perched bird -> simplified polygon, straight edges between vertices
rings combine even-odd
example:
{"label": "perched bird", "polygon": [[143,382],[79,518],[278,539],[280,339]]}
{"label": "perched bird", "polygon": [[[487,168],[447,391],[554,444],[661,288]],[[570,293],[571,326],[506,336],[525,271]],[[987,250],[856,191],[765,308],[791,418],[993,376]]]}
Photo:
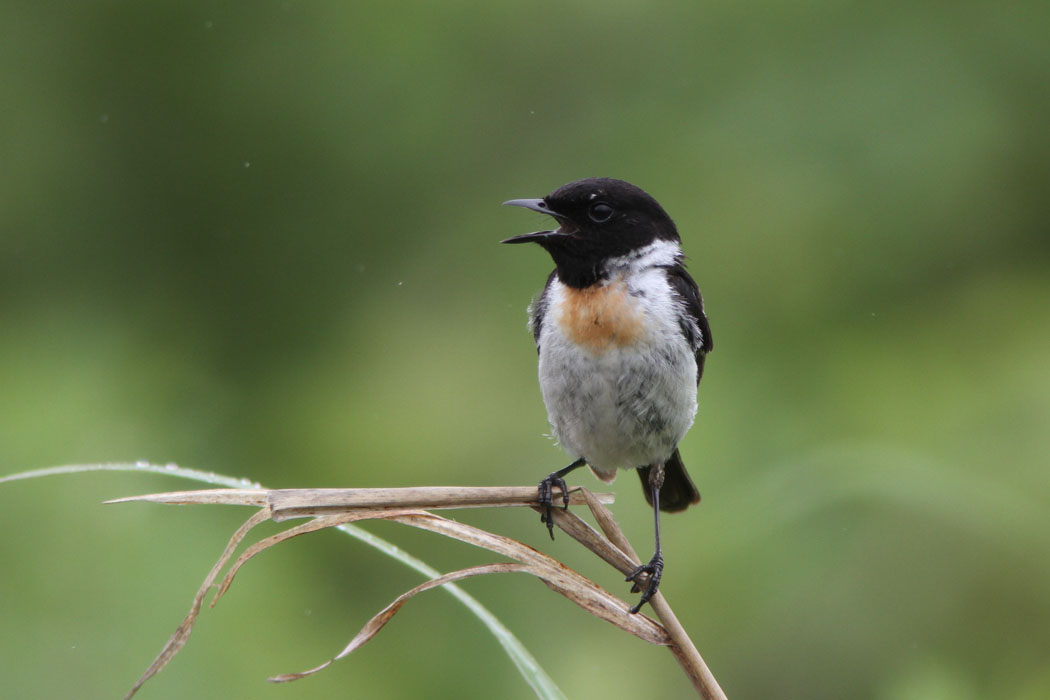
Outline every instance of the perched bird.
{"label": "perched bird", "polygon": [[711,334],[699,289],[684,267],[677,227],[661,206],[641,188],[617,179],[589,178],[564,185],[542,199],[517,199],[504,202],[553,216],[559,228],[509,237],[501,243],[537,243],[551,255],[556,266],[538,299],[529,308],[530,327],[538,349],[540,386],[554,437],[575,461],[540,481],[538,498],[545,510],[541,516],[553,539],[552,488],[559,486],[566,507],[569,501],[564,476],[585,463],[602,481],[611,482],[619,469],[637,469],[655,518],[655,552],[651,560],[626,577],[639,590],[639,577],[645,572],[650,578],[633,614],[656,593],[664,567],[660,543],[660,511],[682,511],[701,499],[684,466],[677,446],[692,425],[697,409],[697,390],[707,354],[713,349]]}

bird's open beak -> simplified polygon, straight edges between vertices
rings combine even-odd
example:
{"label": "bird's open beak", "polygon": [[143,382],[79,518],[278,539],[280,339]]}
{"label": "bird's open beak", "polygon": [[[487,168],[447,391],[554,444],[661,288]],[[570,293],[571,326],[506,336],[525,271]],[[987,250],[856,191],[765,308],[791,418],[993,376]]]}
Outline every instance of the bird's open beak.
{"label": "bird's open beak", "polygon": [[[503,205],[518,206],[553,216],[561,223],[563,219],[559,214],[551,209],[543,199],[515,199],[504,202]],[[502,240],[501,243],[514,243],[537,242],[550,238],[565,235],[566,231],[560,230],[547,230],[518,235]]]}
{"label": "bird's open beak", "polygon": [[556,212],[552,211],[543,199],[514,199],[502,203],[506,206],[518,206],[539,212],[549,214],[553,216],[557,216]]}
{"label": "bird's open beak", "polygon": [[557,232],[552,230],[546,230],[513,236],[502,240],[499,242],[511,244],[515,243],[538,242],[553,237],[561,235]]}

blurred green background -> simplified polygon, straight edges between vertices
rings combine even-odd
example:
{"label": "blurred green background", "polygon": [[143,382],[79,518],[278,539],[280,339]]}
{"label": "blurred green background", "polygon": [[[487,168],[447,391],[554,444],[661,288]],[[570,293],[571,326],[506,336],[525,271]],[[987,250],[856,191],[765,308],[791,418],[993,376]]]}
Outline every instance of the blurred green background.
{"label": "blurred green background", "polygon": [[[501,247],[497,240],[544,225],[541,216],[498,206],[589,175],[623,177],[649,190],[676,219],[707,304],[716,344],[701,390],[700,414],[681,451],[705,497],[702,507],[665,520],[665,592],[730,698],[903,699],[1050,698],[1050,369],[1049,59],[1046,2],[731,3],[651,2],[5,2],[0,9],[0,474],[65,463],[146,459],[208,469],[281,487],[531,484],[567,460],[549,441],[524,309],[552,266],[541,250]],[[159,476],[100,473],[0,485],[0,673],[6,698],[118,698],[154,658],[244,510],[99,505],[104,498],[194,486]],[[290,542],[251,563],[220,607],[206,612],[187,648],[140,697],[393,698],[534,697],[495,643],[451,597],[435,590],[412,602],[373,643],[316,677],[286,686],[266,686],[264,677],[321,663],[419,575],[347,538],[328,532]],[[592,618],[527,576],[502,576],[463,584],[515,631],[570,698],[687,697],[690,690],[671,657]],[[563,537],[551,544],[534,513],[506,510],[454,516],[537,545],[626,596],[620,578]],[[466,547],[383,524],[371,528],[443,570],[493,560]],[[650,516],[633,475],[622,476],[615,511],[640,550],[649,552]]]}

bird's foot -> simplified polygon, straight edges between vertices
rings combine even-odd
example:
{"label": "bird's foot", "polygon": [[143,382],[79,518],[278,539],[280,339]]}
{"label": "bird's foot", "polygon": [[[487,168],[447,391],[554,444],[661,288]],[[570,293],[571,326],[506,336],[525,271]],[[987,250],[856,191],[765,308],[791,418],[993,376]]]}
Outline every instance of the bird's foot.
{"label": "bird's foot", "polygon": [[652,558],[649,563],[636,568],[625,580],[634,582],[631,592],[636,594],[640,589],[638,578],[643,574],[648,574],[648,582],[638,603],[629,610],[633,614],[638,613],[641,607],[651,599],[658,589],[664,565],[662,556],[658,551]]}
{"label": "bird's foot", "polygon": [[561,490],[564,507],[568,509],[569,501],[568,489],[564,479],[558,472],[554,472],[543,479],[538,485],[538,500],[542,509],[541,516],[541,522],[547,526],[551,539],[555,539],[553,532],[554,526],[552,514],[553,502],[553,487],[558,486]]}

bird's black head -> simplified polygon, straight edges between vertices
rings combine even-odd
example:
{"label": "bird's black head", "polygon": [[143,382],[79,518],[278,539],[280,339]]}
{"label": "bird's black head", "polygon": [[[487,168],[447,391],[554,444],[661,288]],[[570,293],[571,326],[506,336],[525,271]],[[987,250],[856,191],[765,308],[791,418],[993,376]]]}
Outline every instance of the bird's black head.
{"label": "bird's black head", "polygon": [[678,242],[679,238],[675,225],[660,205],[642,189],[624,181],[607,178],[588,178],[566,184],[542,199],[512,199],[504,204],[524,207],[553,216],[560,225],[556,230],[536,232],[507,238],[503,243],[536,242],[553,257],[561,282],[574,287],[586,287],[601,278],[604,263],[610,259],[623,257],[658,240]]}

